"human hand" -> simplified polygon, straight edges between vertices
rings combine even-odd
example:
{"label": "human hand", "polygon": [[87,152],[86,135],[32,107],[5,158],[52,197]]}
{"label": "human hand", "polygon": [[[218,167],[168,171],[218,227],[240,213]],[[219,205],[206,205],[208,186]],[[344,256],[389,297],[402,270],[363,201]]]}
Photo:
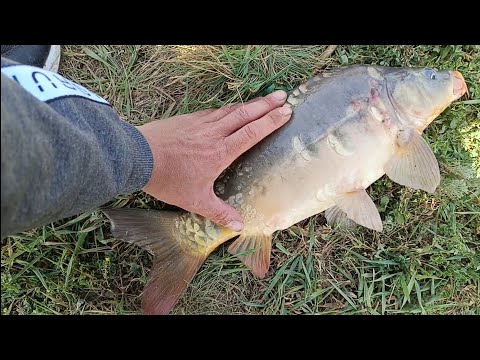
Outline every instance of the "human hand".
{"label": "human hand", "polygon": [[278,91],[263,97],[254,99],[247,103],[234,104],[220,109],[210,109],[151,122],[138,127],[148,142],[153,153],[154,165],[151,178],[143,190],[157,199],[203,216],[220,225],[226,226],[235,231],[240,231],[243,226],[242,217],[235,209],[216,196],[213,189],[214,181],[234,160],[268,135],[283,125],[290,119],[292,110],[288,105],[284,105],[287,94],[283,91]]}

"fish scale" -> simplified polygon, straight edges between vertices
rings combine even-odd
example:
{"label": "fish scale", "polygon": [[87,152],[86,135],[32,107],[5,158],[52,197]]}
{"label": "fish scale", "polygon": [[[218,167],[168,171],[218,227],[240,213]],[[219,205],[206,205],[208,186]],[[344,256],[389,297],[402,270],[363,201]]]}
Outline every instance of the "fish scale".
{"label": "fish scale", "polygon": [[[274,167],[278,168],[285,159],[296,155],[292,150],[292,139],[298,138],[305,148],[315,145],[320,140],[327,135],[329,130],[337,128],[351,116],[347,111],[345,104],[349,104],[356,99],[347,93],[355,90],[356,97],[367,98],[371,88],[368,82],[363,79],[368,72],[365,66],[351,67],[348,72],[328,71],[309,80],[292,91],[287,101],[292,104],[293,112],[290,121],[276,132],[274,136],[269,136],[238,159],[225,175],[227,179],[235,179],[230,181],[220,180],[225,186],[224,193],[219,195],[226,201],[229,197],[238,193],[237,188],[239,184],[244,188],[251,182],[257,182],[264,172]],[[237,175],[236,168],[255,167],[256,177],[250,180]],[[341,85],[329,86],[329,83],[341,84],[345,78],[351,78],[355,79],[347,89]],[[363,97],[357,94],[365,94]]]}
{"label": "fish scale", "polygon": [[191,253],[206,253],[211,251],[212,247],[216,247],[218,242],[222,240],[226,237],[231,238],[234,234],[231,230],[217,225],[205,218],[192,213],[185,213],[178,217],[175,227],[179,242],[184,250]]}

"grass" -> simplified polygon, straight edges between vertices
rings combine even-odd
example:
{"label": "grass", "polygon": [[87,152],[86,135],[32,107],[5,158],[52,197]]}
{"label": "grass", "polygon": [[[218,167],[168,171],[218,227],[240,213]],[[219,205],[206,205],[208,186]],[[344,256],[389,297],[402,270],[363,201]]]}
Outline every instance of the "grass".
{"label": "grass", "polygon": [[[433,195],[401,187],[384,176],[368,190],[378,207],[384,224],[384,232],[380,234],[360,227],[352,231],[333,231],[326,226],[323,216],[317,215],[275,235],[271,268],[265,280],[255,279],[223,245],[209,257],[174,310],[173,314],[480,314],[480,46],[339,46],[329,60],[319,61],[323,46],[64,46],[62,56],[61,73],[103,96],[117,109],[122,118],[136,125],[157,119],[243,100],[278,89],[289,89],[326,67],[360,63],[369,63],[393,66],[427,66],[460,70],[465,77],[470,93],[469,99],[455,103],[428,127],[425,134],[440,164],[442,177],[441,185]],[[2,314],[135,314],[140,312],[140,295],[149,273],[151,257],[140,249],[113,240],[103,215],[97,211],[67,219],[3,239],[1,260]],[[108,206],[130,206],[161,209],[165,205],[142,193],[116,197]]]}

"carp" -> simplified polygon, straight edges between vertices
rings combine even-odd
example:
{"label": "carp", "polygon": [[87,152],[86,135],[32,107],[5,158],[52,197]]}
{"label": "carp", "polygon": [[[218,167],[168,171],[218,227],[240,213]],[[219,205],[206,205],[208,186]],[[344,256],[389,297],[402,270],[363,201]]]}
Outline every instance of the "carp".
{"label": "carp", "polygon": [[215,190],[218,196],[236,208],[243,217],[245,226],[241,232],[234,232],[194,213],[135,209],[108,209],[104,211],[110,221],[114,238],[138,245],[154,254],[153,266],[142,296],[142,307],[145,314],[167,314],[176,303],[208,255],[225,241],[236,238],[228,248],[229,252],[238,256],[256,277],[263,278],[269,269],[272,235],[316,214],[324,212],[328,223],[333,226],[347,222],[352,222],[376,231],[382,231],[382,220],[374,203],[365,190],[385,174],[393,181],[401,185],[433,193],[441,181],[439,167],[433,152],[421,135],[425,128],[454,101],[467,92],[467,87],[462,75],[457,71],[416,68],[386,67],[370,65],[355,65],[327,70],[303,83],[290,92],[287,100],[293,111],[289,122],[264,139],[236,160],[215,183]]}

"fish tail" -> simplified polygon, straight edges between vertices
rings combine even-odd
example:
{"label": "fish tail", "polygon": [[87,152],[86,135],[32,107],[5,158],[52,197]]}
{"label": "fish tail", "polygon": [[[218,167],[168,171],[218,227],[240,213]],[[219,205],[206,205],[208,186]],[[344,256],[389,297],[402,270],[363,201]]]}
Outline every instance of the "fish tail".
{"label": "fish tail", "polygon": [[110,220],[112,233],[115,238],[134,244],[150,251],[154,256],[152,269],[146,286],[142,295],[142,307],[145,314],[168,314],[183,293],[194,276],[209,254],[221,243],[238,234],[224,228],[220,227],[199,216],[191,213],[137,209],[106,209],[102,210]]}

